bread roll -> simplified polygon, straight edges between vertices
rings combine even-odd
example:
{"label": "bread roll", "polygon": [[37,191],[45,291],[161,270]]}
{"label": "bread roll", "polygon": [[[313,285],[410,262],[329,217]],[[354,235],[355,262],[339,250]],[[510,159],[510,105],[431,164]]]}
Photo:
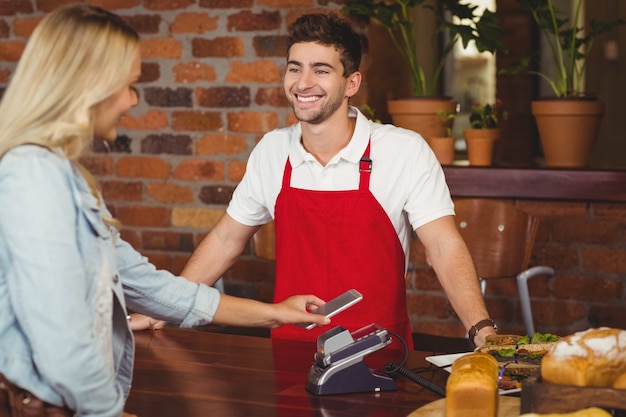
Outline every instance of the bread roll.
{"label": "bread roll", "polygon": [[623,373],[616,379],[613,385],[613,388],[618,389],[626,389],[626,373]]}
{"label": "bread roll", "polygon": [[458,358],[452,365],[451,372],[446,385],[446,417],[496,417],[498,408],[498,389],[497,385],[498,375],[498,363],[491,355],[475,352]]}
{"label": "bread roll", "polygon": [[585,330],[563,338],[554,345],[543,358],[541,364],[541,375],[544,382],[580,386],[612,387],[617,378],[626,371],[626,331],[617,329],[603,327]]}
{"label": "bread roll", "polygon": [[555,413],[545,414],[529,413],[523,414],[519,417],[611,417],[611,414],[604,410],[596,407],[592,407],[574,412],[561,414]]}

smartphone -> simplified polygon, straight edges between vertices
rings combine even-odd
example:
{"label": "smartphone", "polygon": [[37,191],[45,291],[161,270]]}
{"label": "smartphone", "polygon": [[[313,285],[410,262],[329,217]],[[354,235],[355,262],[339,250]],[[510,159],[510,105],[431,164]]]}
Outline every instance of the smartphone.
{"label": "smartphone", "polygon": [[[316,309],[310,312],[314,314],[319,314],[330,318],[342,311],[362,300],[363,295],[356,290],[352,289],[334,298]],[[317,326],[313,322],[304,326],[307,331]]]}

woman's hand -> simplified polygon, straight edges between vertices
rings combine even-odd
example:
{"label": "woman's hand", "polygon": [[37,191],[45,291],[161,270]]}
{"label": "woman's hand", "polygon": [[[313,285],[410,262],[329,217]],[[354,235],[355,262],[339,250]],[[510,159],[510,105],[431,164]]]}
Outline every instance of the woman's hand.
{"label": "woman's hand", "polygon": [[134,314],[129,315],[129,324],[130,328],[134,331],[150,329],[151,330],[156,330],[164,328],[167,322],[153,319],[145,315],[137,313],[132,313]]}

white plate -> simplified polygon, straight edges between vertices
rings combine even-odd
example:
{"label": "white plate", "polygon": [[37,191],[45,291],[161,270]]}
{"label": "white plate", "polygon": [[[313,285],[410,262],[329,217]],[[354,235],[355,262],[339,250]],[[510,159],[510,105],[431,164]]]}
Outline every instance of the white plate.
{"label": "white plate", "polygon": [[[441,355],[429,356],[424,358],[429,362],[449,372],[451,371],[451,364],[458,358],[472,352],[464,352],[460,353]],[[520,387],[515,389],[507,390],[499,389],[500,395],[513,394],[521,391]]]}

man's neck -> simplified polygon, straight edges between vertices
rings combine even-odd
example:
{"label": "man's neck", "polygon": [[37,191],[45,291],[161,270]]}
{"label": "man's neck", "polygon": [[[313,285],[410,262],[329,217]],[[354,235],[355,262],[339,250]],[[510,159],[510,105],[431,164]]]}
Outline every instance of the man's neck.
{"label": "man's neck", "polygon": [[302,143],[306,151],[310,153],[324,166],[340,151],[348,145],[353,135],[356,122],[356,118],[348,117],[344,113],[339,117],[336,113],[333,117],[320,124],[314,124],[302,123]]}

